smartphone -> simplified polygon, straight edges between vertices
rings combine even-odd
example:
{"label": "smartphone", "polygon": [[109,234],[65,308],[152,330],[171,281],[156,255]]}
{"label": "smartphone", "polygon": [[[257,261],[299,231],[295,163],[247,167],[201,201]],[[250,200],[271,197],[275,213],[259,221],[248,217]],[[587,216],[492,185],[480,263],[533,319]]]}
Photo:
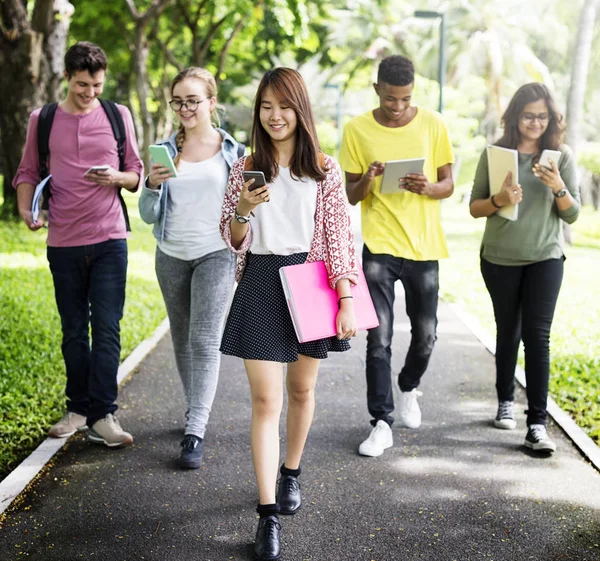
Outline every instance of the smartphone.
{"label": "smartphone", "polygon": [[552,159],[557,166],[559,162],[561,155],[561,151],[545,149],[542,153],[538,164],[552,170],[549,160]]}
{"label": "smartphone", "polygon": [[253,184],[249,186],[249,191],[252,191],[258,188],[266,185],[266,180],[263,171],[243,171],[243,178],[245,183],[251,179],[255,180]]}
{"label": "smartphone", "polygon": [[96,165],[98,166],[93,166],[88,169],[85,173],[84,175],[92,174],[97,172],[100,171],[104,171],[108,170],[110,166],[108,165]]}
{"label": "smartphone", "polygon": [[166,146],[162,145],[149,145],[149,150],[152,161],[161,165],[165,167],[169,168],[173,177],[177,177],[177,171],[174,163],[168,150]]}

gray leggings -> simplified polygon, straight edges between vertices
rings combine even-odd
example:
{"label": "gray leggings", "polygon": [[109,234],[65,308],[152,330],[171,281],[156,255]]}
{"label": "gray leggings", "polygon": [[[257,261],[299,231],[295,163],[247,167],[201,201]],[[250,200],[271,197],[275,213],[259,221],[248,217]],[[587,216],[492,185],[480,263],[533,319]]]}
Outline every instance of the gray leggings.
{"label": "gray leggings", "polygon": [[203,438],[217,387],[221,354],[219,350],[223,320],[234,280],[235,256],[227,249],[220,250],[191,261],[185,261],[167,255],[157,247],[156,256],[156,272],[167,310],[177,366],[183,385],[188,407],[186,416],[185,435],[191,434]]}

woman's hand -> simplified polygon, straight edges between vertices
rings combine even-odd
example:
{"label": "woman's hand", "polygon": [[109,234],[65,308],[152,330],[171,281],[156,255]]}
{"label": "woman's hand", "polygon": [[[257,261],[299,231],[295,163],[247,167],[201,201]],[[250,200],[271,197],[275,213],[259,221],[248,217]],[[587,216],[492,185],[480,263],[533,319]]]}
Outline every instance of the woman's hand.
{"label": "woman's hand", "polygon": [[532,170],[535,176],[538,178],[555,193],[567,187],[562,179],[558,168],[555,162],[551,158],[549,162],[551,166],[551,170],[537,163],[533,166]]}
{"label": "woman's hand", "polygon": [[340,300],[340,308],[336,317],[336,335],[339,340],[348,339],[351,337],[355,337],[357,333],[354,309],[352,298],[344,298]]}
{"label": "woman's hand", "polygon": [[268,186],[263,186],[251,191],[248,188],[255,182],[254,178],[246,182],[245,182],[241,191],[237,207],[238,214],[242,216],[248,216],[257,206],[270,200],[270,190]]}
{"label": "woman's hand", "polygon": [[522,201],[522,189],[520,184],[512,184],[512,172],[508,172],[503,184],[499,193],[495,195],[494,199],[498,205],[503,206],[518,204]]}
{"label": "woman's hand", "polygon": [[171,170],[167,167],[157,163],[153,163],[148,177],[148,187],[151,189],[157,189],[161,184],[169,179],[172,175]]}

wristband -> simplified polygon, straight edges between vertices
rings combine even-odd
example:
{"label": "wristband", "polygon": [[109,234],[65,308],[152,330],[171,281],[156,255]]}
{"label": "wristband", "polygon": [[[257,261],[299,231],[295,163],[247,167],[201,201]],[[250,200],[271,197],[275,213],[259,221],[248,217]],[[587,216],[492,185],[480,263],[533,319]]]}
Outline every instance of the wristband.
{"label": "wristband", "polygon": [[346,299],[351,299],[354,297],[352,296],[343,296],[338,299],[338,309],[340,309],[341,305],[341,300]]}
{"label": "wristband", "polygon": [[501,206],[496,203],[495,199],[495,195],[493,195],[490,197],[490,201],[493,206],[497,209],[503,208]]}

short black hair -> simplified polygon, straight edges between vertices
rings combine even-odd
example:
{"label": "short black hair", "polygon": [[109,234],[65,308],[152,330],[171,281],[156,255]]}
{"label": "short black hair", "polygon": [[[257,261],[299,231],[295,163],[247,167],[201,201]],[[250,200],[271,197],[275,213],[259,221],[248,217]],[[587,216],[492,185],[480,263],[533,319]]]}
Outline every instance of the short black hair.
{"label": "short black hair", "polygon": [[106,55],[100,47],[90,42],[79,42],[70,47],[67,51],[64,58],[64,65],[68,78],[71,78],[74,73],[81,71],[88,71],[90,75],[95,75],[98,71],[107,69],[108,63]]}
{"label": "short black hair", "polygon": [[395,86],[406,86],[414,82],[414,67],[412,61],[405,56],[397,55],[385,57],[381,62],[378,69],[377,79],[378,83],[386,83]]}

